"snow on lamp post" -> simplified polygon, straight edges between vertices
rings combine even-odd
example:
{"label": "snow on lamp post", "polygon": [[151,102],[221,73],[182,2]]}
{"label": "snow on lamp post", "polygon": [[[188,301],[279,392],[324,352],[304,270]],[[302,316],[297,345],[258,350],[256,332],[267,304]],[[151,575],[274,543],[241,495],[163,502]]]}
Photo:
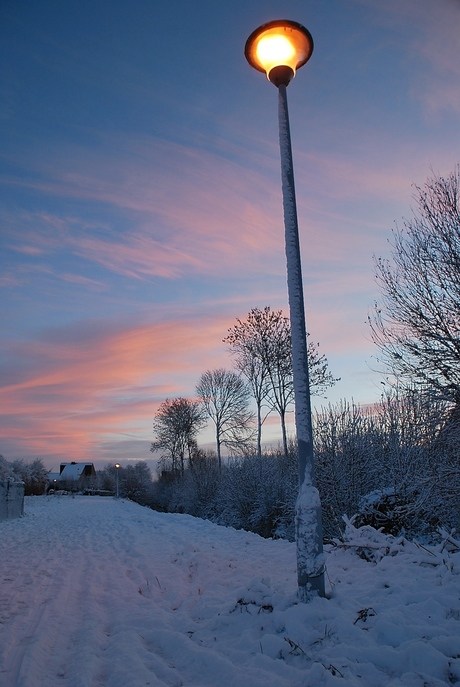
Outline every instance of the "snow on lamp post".
{"label": "snow on lamp post", "polygon": [[321,504],[315,481],[307,341],[294,178],[291,142],[286,89],[298,69],[307,62],[313,52],[313,40],[308,30],[296,22],[280,20],[262,25],[251,34],[245,45],[245,56],[251,66],[267,75],[268,80],[278,88],[279,139],[280,143],[282,187],[284,217],[288,291],[292,339],[292,353],[296,430],[298,446],[299,492],[297,499],[295,521],[297,556],[297,571],[299,595],[302,600],[307,600],[312,592],[324,597],[324,558],[322,540]]}
{"label": "snow on lamp post", "polygon": [[120,464],[116,463],[115,465],[116,471],[116,497],[118,500],[119,496],[119,468],[121,467]]}

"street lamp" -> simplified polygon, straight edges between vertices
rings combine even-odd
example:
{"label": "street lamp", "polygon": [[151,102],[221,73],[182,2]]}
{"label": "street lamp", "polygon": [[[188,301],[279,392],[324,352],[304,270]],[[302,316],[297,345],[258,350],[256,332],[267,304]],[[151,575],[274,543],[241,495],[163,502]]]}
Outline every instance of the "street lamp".
{"label": "street lamp", "polygon": [[312,592],[316,592],[321,596],[325,596],[324,579],[324,558],[322,540],[321,504],[315,482],[307,340],[300,253],[291,142],[286,89],[298,69],[307,62],[313,52],[313,40],[308,30],[298,23],[285,20],[278,20],[264,24],[251,34],[245,45],[245,56],[251,66],[267,75],[268,80],[278,88],[279,97],[278,104],[280,153],[287,267],[287,275],[292,341],[292,354],[296,429],[298,446],[299,492],[297,499],[295,522],[296,526],[297,570],[299,595],[302,600],[307,600]]}
{"label": "street lamp", "polygon": [[115,465],[116,471],[116,497],[118,500],[119,496],[119,472],[120,464],[116,463]]}

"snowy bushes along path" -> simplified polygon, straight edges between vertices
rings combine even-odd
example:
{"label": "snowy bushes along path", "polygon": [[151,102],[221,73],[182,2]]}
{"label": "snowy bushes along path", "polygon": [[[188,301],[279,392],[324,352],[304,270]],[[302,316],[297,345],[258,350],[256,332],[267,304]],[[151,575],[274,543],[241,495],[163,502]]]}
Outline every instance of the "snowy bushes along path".
{"label": "snowy bushes along path", "polygon": [[[327,566],[333,598],[313,600],[310,604],[296,604],[295,544],[263,539],[253,534],[222,527],[185,515],[157,513],[127,501],[89,497],[55,497],[26,498],[26,517],[0,524],[0,687],[250,687],[435,687],[460,683],[460,553],[431,550],[380,535],[369,528],[353,531],[349,545],[329,549]],[[367,561],[358,556],[367,543],[378,547],[379,555]]]}

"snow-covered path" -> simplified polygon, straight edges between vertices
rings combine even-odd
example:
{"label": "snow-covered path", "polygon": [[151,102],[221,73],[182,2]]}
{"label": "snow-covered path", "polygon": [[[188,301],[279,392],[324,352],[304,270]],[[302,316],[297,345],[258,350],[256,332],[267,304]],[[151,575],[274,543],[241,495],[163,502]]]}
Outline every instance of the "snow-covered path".
{"label": "snow-covered path", "polygon": [[348,551],[331,554],[328,567],[335,591],[332,600],[316,599],[308,604],[295,604],[295,547],[288,542],[266,540],[184,515],[160,514],[126,501],[108,498],[59,496],[27,498],[25,518],[0,524],[0,687],[234,687],[314,687],[338,685],[432,687],[460,682],[460,596],[458,556],[421,566],[409,553],[385,557],[377,564],[364,561]]}
{"label": "snow-covered path", "polygon": [[[1,597],[2,624],[0,628],[1,665],[0,684],[4,687],[17,686],[38,687],[104,685],[215,685],[216,673],[222,685],[237,685],[240,673],[232,670],[232,663],[213,648],[211,652],[190,639],[203,619],[203,596],[206,596],[205,613],[209,617],[224,610],[229,591],[246,584],[254,575],[253,558],[257,551],[263,562],[265,541],[251,534],[234,532],[188,516],[162,515],[129,502],[87,497],[55,497],[48,499],[28,499],[27,518],[2,524]],[[292,545],[277,541],[278,560],[269,562],[270,550],[265,548],[266,565],[273,562],[280,571],[278,578],[280,587],[285,587],[295,568]],[[249,684],[266,685],[261,673]],[[252,553],[246,566],[244,551],[250,547]]]}

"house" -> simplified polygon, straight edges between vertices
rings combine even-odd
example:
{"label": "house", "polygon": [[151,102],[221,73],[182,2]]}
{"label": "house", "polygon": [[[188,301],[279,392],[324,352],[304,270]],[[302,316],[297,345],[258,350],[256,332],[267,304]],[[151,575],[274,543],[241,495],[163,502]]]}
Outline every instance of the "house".
{"label": "house", "polygon": [[97,477],[96,471],[93,464],[94,463],[78,462],[73,461],[69,463],[61,463],[59,473],[52,472],[48,473],[48,490],[65,490],[73,492],[82,490],[94,487]]}
{"label": "house", "polygon": [[93,463],[73,462],[68,463],[60,463],[60,472],[57,480],[61,481],[85,482],[84,481],[96,478],[96,472]]}

